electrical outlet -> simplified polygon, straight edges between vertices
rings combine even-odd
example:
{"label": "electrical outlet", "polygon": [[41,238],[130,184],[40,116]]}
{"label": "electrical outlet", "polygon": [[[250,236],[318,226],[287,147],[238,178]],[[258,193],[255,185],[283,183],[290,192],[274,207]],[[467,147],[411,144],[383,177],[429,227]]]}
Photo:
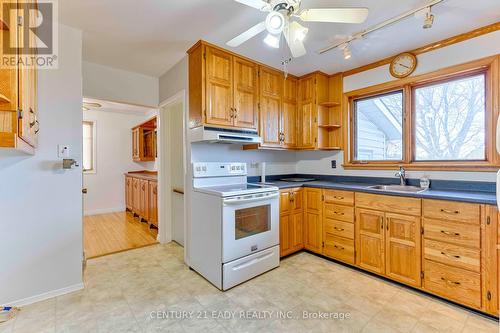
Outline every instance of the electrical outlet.
{"label": "electrical outlet", "polygon": [[332,169],[336,169],[337,165],[336,160],[332,160],[331,163],[331,167]]}

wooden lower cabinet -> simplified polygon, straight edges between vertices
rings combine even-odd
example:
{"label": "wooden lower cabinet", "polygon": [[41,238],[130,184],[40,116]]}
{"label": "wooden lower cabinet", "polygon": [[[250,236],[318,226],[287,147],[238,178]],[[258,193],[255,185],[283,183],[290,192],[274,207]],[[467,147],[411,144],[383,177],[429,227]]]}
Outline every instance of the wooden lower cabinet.
{"label": "wooden lower cabinet", "polygon": [[323,241],[322,238],[322,190],[313,188],[304,188],[304,195],[305,208],[304,217],[304,248],[310,251],[317,253],[322,254]]}
{"label": "wooden lower cabinet", "polygon": [[[155,174],[157,173],[145,172],[130,172],[125,175],[125,193],[126,209],[130,211],[140,218],[141,221],[147,221],[149,225],[158,226],[158,192],[157,181],[151,179],[151,174]],[[143,177],[145,173],[149,177]]]}
{"label": "wooden lower cabinet", "polygon": [[363,209],[356,209],[356,264],[361,268],[380,274],[385,274],[384,231],[384,212],[374,211]]}
{"label": "wooden lower cabinet", "polygon": [[282,257],[301,250],[304,246],[303,239],[303,218],[304,214],[303,201],[303,191],[300,187],[295,189],[291,189],[281,190],[280,195],[280,256]]}

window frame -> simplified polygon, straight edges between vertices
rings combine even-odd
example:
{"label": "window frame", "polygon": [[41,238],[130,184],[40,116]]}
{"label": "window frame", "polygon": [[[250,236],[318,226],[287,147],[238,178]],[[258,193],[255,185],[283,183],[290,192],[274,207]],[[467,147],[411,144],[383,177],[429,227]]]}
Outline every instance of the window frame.
{"label": "window frame", "polygon": [[[96,168],[97,164],[96,159],[96,146],[97,148],[96,141],[96,121],[94,120],[83,120],[82,123],[82,132],[83,130],[83,125],[86,124],[91,124],[92,128],[92,169],[84,169],[83,162],[83,142],[82,145],[82,170],[84,174],[96,174]],[[83,132],[82,135],[83,137]]]}
{"label": "window frame", "polygon": [[[427,73],[381,84],[345,93],[344,97],[345,129],[344,133],[346,142],[343,168],[348,169],[391,169],[403,166],[408,169],[420,170],[483,171],[495,171],[499,169],[500,159],[495,149],[496,135],[496,122],[498,118],[500,93],[499,85],[500,69],[500,55],[497,55]],[[414,128],[416,112],[414,104],[415,100],[414,95],[415,89],[477,75],[484,73],[485,77],[485,160],[475,160],[415,161],[415,154],[416,139],[414,137]],[[403,161],[355,161],[354,138],[355,132],[354,113],[355,101],[366,98],[385,94],[403,89]]]}

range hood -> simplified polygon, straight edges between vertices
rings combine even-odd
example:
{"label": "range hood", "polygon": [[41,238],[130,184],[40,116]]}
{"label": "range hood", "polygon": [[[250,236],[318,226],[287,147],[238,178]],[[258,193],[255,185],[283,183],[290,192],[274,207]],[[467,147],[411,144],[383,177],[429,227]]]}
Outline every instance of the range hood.
{"label": "range hood", "polygon": [[201,126],[190,130],[190,142],[202,142],[215,143],[238,144],[250,144],[261,143],[261,139],[256,131],[250,131],[233,129],[219,128],[214,127],[210,126]]}

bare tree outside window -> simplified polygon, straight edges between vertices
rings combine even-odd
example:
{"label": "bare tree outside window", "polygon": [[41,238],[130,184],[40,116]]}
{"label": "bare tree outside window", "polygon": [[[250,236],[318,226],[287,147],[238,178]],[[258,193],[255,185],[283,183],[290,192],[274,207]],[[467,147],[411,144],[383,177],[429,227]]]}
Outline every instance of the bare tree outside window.
{"label": "bare tree outside window", "polygon": [[485,160],[485,74],[468,77],[424,87],[414,89],[415,116],[414,135],[416,139],[415,146],[415,157],[416,161],[447,160]]}

